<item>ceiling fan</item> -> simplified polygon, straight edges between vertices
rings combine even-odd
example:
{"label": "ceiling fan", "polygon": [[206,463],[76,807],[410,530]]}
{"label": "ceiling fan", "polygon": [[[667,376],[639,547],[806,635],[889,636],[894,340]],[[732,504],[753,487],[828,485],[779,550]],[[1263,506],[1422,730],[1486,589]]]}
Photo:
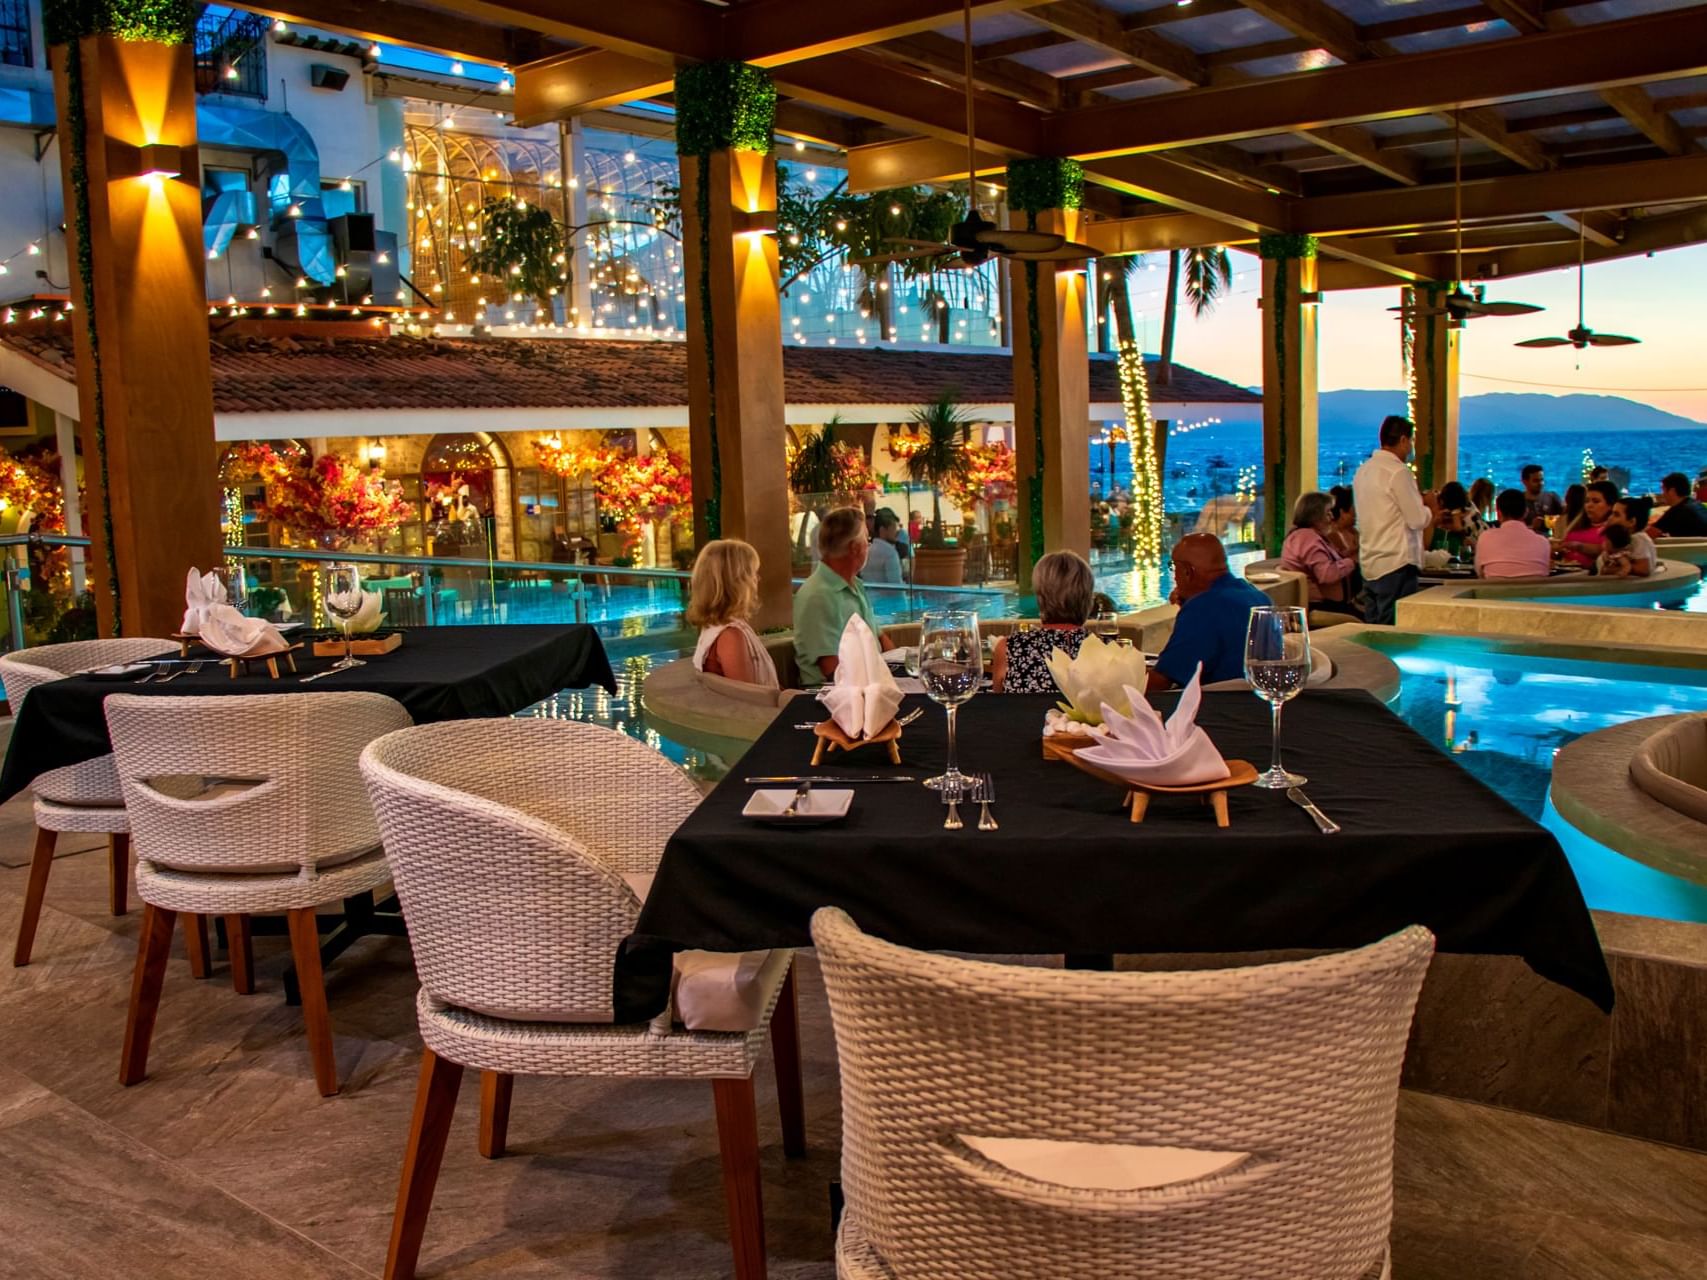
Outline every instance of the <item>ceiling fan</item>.
{"label": "ceiling fan", "polygon": [[994,256],[1017,261],[1078,261],[1096,256],[1093,247],[1069,241],[1055,233],[1021,229],[1002,229],[979,213],[976,197],[976,151],[974,85],[974,55],[971,0],[963,4],[963,33],[965,64],[968,204],[966,217],[952,226],[947,242],[884,236],[883,243],[907,246],[901,251],[850,259],[851,264],[860,266],[937,257],[953,257],[944,267],[961,268],[979,266]]}
{"label": "ceiling fan", "polygon": [[1469,320],[1485,316],[1512,316],[1537,312],[1545,308],[1534,304],[1486,300],[1484,286],[1468,289],[1463,283],[1463,230],[1461,153],[1462,135],[1457,113],[1454,111],[1454,166],[1455,282],[1451,291],[1435,305],[1426,307],[1413,304],[1388,309],[1417,317],[1448,315],[1452,327],[1459,327]]}
{"label": "ceiling fan", "polygon": [[1516,342],[1516,346],[1526,348],[1547,348],[1571,345],[1580,351],[1592,346],[1618,346],[1638,344],[1640,339],[1623,335],[1595,333],[1584,324],[1584,281],[1586,265],[1586,222],[1583,215],[1579,215],[1579,306],[1578,323],[1562,337],[1545,337]]}

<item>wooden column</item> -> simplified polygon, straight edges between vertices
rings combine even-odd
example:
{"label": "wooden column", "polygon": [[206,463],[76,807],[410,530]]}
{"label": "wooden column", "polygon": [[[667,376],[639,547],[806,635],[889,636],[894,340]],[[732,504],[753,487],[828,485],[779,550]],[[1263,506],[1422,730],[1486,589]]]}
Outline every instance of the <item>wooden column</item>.
{"label": "wooden column", "polygon": [[[206,569],[219,560],[221,543],[206,305],[192,46],[90,36],[53,49],[75,310],[73,314],[89,534],[92,539],[90,574],[102,633],[163,636],[175,631],[182,621],[184,576],[191,565]],[[86,195],[78,190],[77,159],[82,152]]]}
{"label": "wooden column", "polygon": [[1264,433],[1263,541],[1271,555],[1277,555],[1290,525],[1292,506],[1302,493],[1315,489],[1318,483],[1317,316],[1319,302],[1315,237],[1306,236],[1272,236],[1261,239]]}
{"label": "wooden column", "polygon": [[[1088,557],[1090,546],[1089,489],[1089,406],[1087,334],[1087,280],[1083,263],[1015,262],[1009,264],[1014,384],[1016,473],[1018,484],[1019,579],[1022,591],[1029,591],[1031,566],[1046,552],[1067,549]],[[1026,212],[1009,215],[1012,226],[1057,232],[1077,241],[1082,215],[1077,208],[1038,211],[1034,225]]]}
{"label": "wooden column", "polygon": [[1452,287],[1449,283],[1431,283],[1404,290],[1403,302],[1411,316],[1412,415],[1414,424],[1414,464],[1420,488],[1426,492],[1456,478],[1458,455],[1460,330],[1452,325],[1450,316],[1425,314],[1443,307],[1445,297]]}
{"label": "wooden column", "polygon": [[[684,273],[686,277],[690,439],[696,537],[700,545],[716,536],[744,539],[758,550],[761,563],[761,599],[754,626],[786,626],[792,617],[778,247],[776,237],[776,165],[772,152],[717,145],[704,152],[686,144],[679,124]],[[769,125],[746,131],[752,145],[770,146]],[[702,105],[694,110],[695,124],[703,130],[706,113]],[[706,64],[694,70],[707,75],[730,64]],[[676,83],[679,107],[687,78],[686,69]],[[753,76],[755,68],[736,68],[736,75]],[[725,135],[739,133],[733,120]]]}

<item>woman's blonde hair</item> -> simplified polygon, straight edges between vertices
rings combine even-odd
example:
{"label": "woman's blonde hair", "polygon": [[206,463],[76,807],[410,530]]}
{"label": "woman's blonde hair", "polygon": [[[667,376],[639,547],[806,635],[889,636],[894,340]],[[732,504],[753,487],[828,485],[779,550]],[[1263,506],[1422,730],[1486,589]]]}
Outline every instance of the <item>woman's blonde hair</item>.
{"label": "woman's blonde hair", "polygon": [[754,547],[738,538],[709,541],[699,552],[694,564],[686,620],[691,626],[700,627],[724,624],[751,616],[758,604],[760,559]]}
{"label": "woman's blonde hair", "polygon": [[1033,567],[1032,587],[1037,598],[1040,620],[1046,623],[1069,623],[1082,625],[1090,615],[1095,593],[1094,575],[1088,563],[1074,552],[1060,551],[1047,554],[1039,559]]}

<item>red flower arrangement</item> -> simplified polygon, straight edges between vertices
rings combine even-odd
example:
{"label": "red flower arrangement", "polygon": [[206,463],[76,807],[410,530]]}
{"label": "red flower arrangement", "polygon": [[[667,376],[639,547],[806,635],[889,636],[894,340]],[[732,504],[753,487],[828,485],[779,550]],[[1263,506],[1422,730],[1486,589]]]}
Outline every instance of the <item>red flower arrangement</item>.
{"label": "red flower arrangement", "polygon": [[887,449],[890,455],[895,461],[904,463],[923,449],[927,441],[921,434],[914,432],[902,432],[892,429],[887,439]]}
{"label": "red flower arrangement", "polygon": [[254,460],[266,490],[260,513],[265,519],[278,521],[294,533],[330,548],[344,547],[352,537],[384,533],[399,526],[414,514],[412,506],[397,490],[387,488],[378,472],[335,454],[324,454],[305,468],[293,466],[264,445],[256,445]]}
{"label": "red flower arrangement", "polygon": [[0,503],[5,511],[33,517],[31,527],[37,532],[56,532],[64,529],[64,508],[63,493],[59,478],[44,465],[48,458],[39,460],[15,456],[0,447]]}
{"label": "red flower arrangement", "polygon": [[964,447],[968,464],[962,476],[951,482],[943,494],[965,513],[969,513],[981,502],[1012,501],[1016,492],[1015,452],[1004,443],[982,444],[969,444]]}
{"label": "red flower arrangement", "polygon": [[658,448],[648,454],[637,456],[614,450],[605,451],[611,455],[593,477],[594,492],[601,512],[623,526],[668,519],[679,507],[692,505],[692,486],[689,463],[672,449]]}
{"label": "red flower arrangement", "polygon": [[576,480],[597,475],[611,465],[622,453],[613,446],[566,443],[556,434],[535,442],[536,457],[542,467],[568,480]]}

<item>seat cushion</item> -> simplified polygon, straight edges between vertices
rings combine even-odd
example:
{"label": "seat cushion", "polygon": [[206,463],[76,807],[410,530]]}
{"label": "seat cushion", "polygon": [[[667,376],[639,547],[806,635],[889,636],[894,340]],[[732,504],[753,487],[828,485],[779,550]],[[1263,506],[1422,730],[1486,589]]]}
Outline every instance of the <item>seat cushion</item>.
{"label": "seat cushion", "polygon": [[1231,1171],[1249,1159],[1249,1153],[1208,1151],[1160,1146],[960,1135],[961,1141],[987,1159],[1035,1181],[1079,1189],[1121,1191],[1152,1188],[1202,1179]]}
{"label": "seat cushion", "polygon": [[770,995],[770,985],[761,979],[771,955],[770,950],[735,953],[688,951],[677,953],[674,964],[674,1003],[679,1021],[691,1031],[745,1032],[759,1027]]}
{"label": "seat cushion", "polygon": [[1644,740],[1631,758],[1629,769],[1631,778],[1637,787],[1665,805],[1699,822],[1707,823],[1707,716],[1691,716],[1667,726]]}
{"label": "seat cushion", "polygon": [[124,801],[114,755],[107,754],[44,772],[37,776],[30,786],[36,797],[51,804],[72,807],[94,807],[103,808],[122,807]]}

